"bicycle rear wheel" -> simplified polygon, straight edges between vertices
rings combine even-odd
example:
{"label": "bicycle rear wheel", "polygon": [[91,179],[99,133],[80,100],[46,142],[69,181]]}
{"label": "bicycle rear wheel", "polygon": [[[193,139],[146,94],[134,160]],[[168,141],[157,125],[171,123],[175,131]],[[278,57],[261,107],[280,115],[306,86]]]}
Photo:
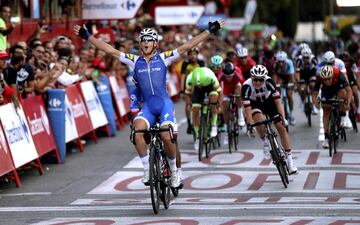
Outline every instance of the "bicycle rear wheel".
{"label": "bicycle rear wheel", "polygon": [[232,119],[230,118],[228,118],[227,128],[228,144],[229,153],[231,154],[232,153],[233,143],[232,127]]}
{"label": "bicycle rear wheel", "polygon": [[237,112],[235,112],[235,114],[234,119],[232,132],[233,136],[233,142],[234,150],[236,151],[238,150],[239,136],[239,130],[240,128],[238,124],[238,119],[239,119],[237,115]]}
{"label": "bicycle rear wheel", "polygon": [[307,118],[308,126],[311,127],[312,125],[311,117],[312,111],[312,104],[310,102],[306,102],[304,108],[305,114]]}
{"label": "bicycle rear wheel", "polygon": [[151,199],[153,210],[155,214],[158,214],[159,210],[160,202],[160,168],[159,161],[157,157],[155,149],[151,149],[150,151],[149,168],[149,177],[150,189]]}

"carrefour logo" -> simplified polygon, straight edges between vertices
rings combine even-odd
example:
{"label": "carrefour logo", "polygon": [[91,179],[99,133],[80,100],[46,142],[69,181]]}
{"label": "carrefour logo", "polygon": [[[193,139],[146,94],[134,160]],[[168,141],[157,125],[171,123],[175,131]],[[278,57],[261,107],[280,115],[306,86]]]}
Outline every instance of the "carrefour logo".
{"label": "carrefour logo", "polygon": [[61,100],[56,98],[53,98],[48,101],[50,102],[48,102],[51,107],[58,108],[61,104]]}

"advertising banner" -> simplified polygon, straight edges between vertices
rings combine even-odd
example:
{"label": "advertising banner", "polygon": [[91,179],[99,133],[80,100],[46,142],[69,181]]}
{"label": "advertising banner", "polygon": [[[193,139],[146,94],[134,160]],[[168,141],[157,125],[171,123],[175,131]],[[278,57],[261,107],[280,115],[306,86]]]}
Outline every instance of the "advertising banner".
{"label": "advertising banner", "polygon": [[57,147],[59,152],[61,163],[64,163],[65,161],[66,152],[65,131],[65,90],[61,89],[52,89],[47,91],[47,100],[46,105],[48,110],[48,114],[51,127],[52,128],[54,133],[53,133]]}
{"label": "advertising banner", "polygon": [[28,124],[27,123],[25,115],[21,105],[16,109],[12,103],[0,106],[0,118],[3,125],[5,136],[9,145],[10,150],[12,155],[15,167],[18,168],[38,158],[38,154],[35,147]]}
{"label": "advertising banner", "polygon": [[7,144],[3,130],[2,126],[0,124],[0,177],[14,170],[15,168],[12,161],[9,148],[8,148]]}
{"label": "advertising banner", "polygon": [[86,20],[91,19],[128,19],[133,18],[144,0],[105,0],[107,1],[101,0],[82,0],[82,19]]}
{"label": "advertising banner", "polygon": [[208,23],[213,21],[218,20],[222,18],[226,18],[227,17],[223,14],[205,14],[207,15],[202,15],[197,22],[197,26],[201,29],[207,29],[208,27]]}
{"label": "advertising banner", "polygon": [[95,84],[97,92],[105,113],[107,119],[109,123],[110,132],[111,136],[115,136],[116,134],[116,129],[115,112],[113,107],[113,103],[112,99],[111,90],[108,78],[105,76],[100,76],[99,79],[102,83],[103,84]]}
{"label": "advertising banner", "polygon": [[160,6],[155,8],[155,24],[158,25],[177,25],[196,24],[203,13],[205,9],[204,6]]}
{"label": "advertising banner", "polygon": [[79,84],[84,97],[87,108],[93,128],[96,129],[103,126],[107,125],[108,123],[105,113],[97,93],[95,89],[93,81],[86,81]]}
{"label": "advertising banner", "polygon": [[114,96],[118,111],[118,114],[121,116],[125,116],[129,111],[130,113],[129,100],[130,99],[129,97],[127,89],[125,84],[123,81],[123,86],[121,89],[120,87],[117,80],[115,76],[110,76],[109,79],[111,88],[114,95],[112,96]]}
{"label": "advertising banner", "polygon": [[41,96],[32,96],[23,100],[22,104],[31,132],[38,154],[41,156],[47,153],[52,150],[56,149],[56,145],[51,126],[50,125],[49,119],[47,115],[45,107],[44,102]]}
{"label": "advertising banner", "polygon": [[73,110],[68,98],[67,93],[65,96],[65,142],[67,143],[78,138],[79,137],[75,121],[74,114]]}
{"label": "advertising banner", "polygon": [[80,137],[92,131],[93,131],[93,129],[88,112],[79,89],[74,85],[67,87],[66,92],[67,96],[73,112],[74,119],[78,133],[78,137]]}

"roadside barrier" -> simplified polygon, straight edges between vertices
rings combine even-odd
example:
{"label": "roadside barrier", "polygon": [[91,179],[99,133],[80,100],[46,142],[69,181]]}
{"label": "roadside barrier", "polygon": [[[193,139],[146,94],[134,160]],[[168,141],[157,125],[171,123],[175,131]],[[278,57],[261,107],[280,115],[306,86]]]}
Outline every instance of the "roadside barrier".
{"label": "roadside barrier", "polygon": [[[97,131],[105,131],[108,136],[115,136],[117,127],[124,127],[128,121],[130,110],[130,100],[126,85],[124,81],[114,76],[101,76],[99,79],[101,83],[95,83],[92,81],[87,81],[74,85],[70,86],[65,89],[52,89],[47,91],[45,99],[41,96],[31,96],[25,99],[17,109],[12,102],[0,106],[0,177],[15,181],[16,187],[21,187],[21,182],[17,171],[29,166],[35,167],[41,176],[43,173],[42,165],[40,160],[44,155],[52,154],[58,163],[65,163],[66,157],[67,144],[75,144],[79,147],[80,152],[84,151],[84,145],[82,139],[89,137],[97,143]],[[177,96],[179,91],[177,80],[169,79],[170,85],[170,93],[172,97]]]}

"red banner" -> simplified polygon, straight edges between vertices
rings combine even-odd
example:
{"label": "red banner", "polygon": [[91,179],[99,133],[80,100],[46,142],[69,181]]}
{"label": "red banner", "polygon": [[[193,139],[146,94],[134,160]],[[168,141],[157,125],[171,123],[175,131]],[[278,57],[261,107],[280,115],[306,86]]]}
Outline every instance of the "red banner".
{"label": "red banner", "polygon": [[12,160],[10,151],[7,144],[5,136],[3,131],[2,124],[0,127],[0,177],[16,169],[15,168],[15,167]]}
{"label": "red banner", "polygon": [[44,102],[41,96],[32,96],[24,99],[22,103],[24,112],[28,122],[37,152],[41,156],[47,153],[52,150],[56,149],[56,145],[51,126],[50,125]]}
{"label": "red banner", "polygon": [[74,115],[75,122],[79,136],[80,137],[92,131],[93,131],[93,129],[88,111],[82,97],[81,93],[75,85],[72,85],[66,89],[66,93],[73,111]]}
{"label": "red banner", "polygon": [[126,113],[129,113],[130,111],[130,98],[128,92],[128,90],[124,81],[121,77],[117,79],[118,84],[120,89],[121,94],[123,98],[124,108],[125,106]]}

